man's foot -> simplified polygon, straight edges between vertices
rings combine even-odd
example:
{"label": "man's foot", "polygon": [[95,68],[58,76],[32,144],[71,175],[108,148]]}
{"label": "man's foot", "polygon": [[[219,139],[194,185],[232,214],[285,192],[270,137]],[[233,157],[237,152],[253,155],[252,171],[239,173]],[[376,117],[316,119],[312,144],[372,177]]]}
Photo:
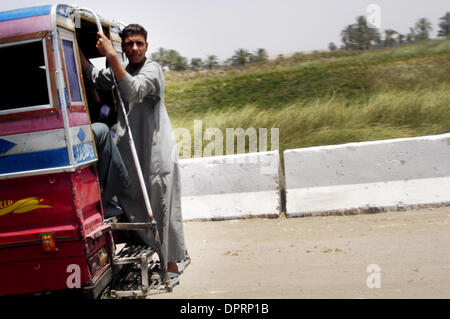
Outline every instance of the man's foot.
{"label": "man's foot", "polygon": [[[170,262],[168,262],[167,267],[167,269],[168,275],[170,279],[174,278],[180,275],[180,272],[177,263],[174,261]],[[149,271],[152,280],[159,279],[161,276],[162,275],[159,266],[155,266],[152,270]]]}
{"label": "man's foot", "polygon": [[191,263],[191,261],[190,256],[186,253],[185,259],[179,262],[177,262],[178,270],[180,274],[182,274],[187,266]]}
{"label": "man's foot", "polygon": [[[157,273],[152,273],[150,277],[151,280],[158,280],[162,279],[163,275],[162,273],[156,272]],[[167,272],[168,277],[169,279],[173,279],[179,276],[180,275],[176,272]]]}
{"label": "man's foot", "polygon": [[178,269],[177,263],[173,261],[169,262],[168,261],[167,267],[167,271],[169,272],[178,273],[179,270]]}

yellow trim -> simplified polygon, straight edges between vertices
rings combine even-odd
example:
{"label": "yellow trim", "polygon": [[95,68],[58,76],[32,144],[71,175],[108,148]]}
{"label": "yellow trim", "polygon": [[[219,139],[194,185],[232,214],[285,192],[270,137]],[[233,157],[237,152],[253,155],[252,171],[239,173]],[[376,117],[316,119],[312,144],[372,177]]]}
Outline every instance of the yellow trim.
{"label": "yellow trim", "polygon": [[69,31],[74,32],[76,31],[76,29],[72,27],[62,23],[63,22],[57,21],[57,27],[60,27]]}
{"label": "yellow trim", "polygon": [[40,203],[44,201],[44,199],[40,199],[36,197],[29,197],[17,201],[13,203],[13,201],[4,201],[8,205],[4,208],[0,209],[0,216],[2,216],[11,213],[15,214],[19,214],[29,212],[37,209],[44,208],[52,208],[52,206],[46,205],[41,205]]}

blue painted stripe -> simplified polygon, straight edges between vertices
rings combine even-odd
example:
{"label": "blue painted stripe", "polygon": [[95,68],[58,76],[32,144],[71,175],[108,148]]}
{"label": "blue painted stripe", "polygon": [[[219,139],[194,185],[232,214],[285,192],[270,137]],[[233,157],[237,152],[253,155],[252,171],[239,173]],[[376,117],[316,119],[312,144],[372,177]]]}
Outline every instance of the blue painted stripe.
{"label": "blue painted stripe", "polygon": [[6,153],[8,151],[15,146],[16,146],[16,143],[0,138],[0,154]]}
{"label": "blue painted stripe", "polygon": [[6,21],[26,18],[50,14],[52,5],[43,5],[45,6],[40,6],[25,8],[18,9],[0,12],[0,22]]}
{"label": "blue painted stripe", "polygon": [[66,166],[70,165],[66,148],[61,148],[63,149],[58,149],[45,151],[21,154],[12,155],[8,156],[0,157],[0,174],[19,172],[41,169],[45,169],[50,168]]}
{"label": "blue painted stripe", "polygon": [[69,108],[70,106],[67,94],[67,90],[68,89],[64,88],[64,96],[66,104],[66,108]]}

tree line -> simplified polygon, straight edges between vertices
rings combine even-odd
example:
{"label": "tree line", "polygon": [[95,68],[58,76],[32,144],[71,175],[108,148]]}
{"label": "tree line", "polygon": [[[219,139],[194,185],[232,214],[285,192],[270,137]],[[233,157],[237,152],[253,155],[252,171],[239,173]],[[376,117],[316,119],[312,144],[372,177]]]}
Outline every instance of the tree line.
{"label": "tree line", "polygon": [[[205,59],[197,58],[192,58],[189,62],[186,57],[181,56],[176,50],[171,50],[160,48],[157,51],[151,54],[151,59],[159,63],[163,68],[167,68],[170,70],[180,71],[190,69],[195,70],[202,69],[211,69],[219,67],[219,58],[215,55],[208,55]],[[225,61],[221,66],[243,66],[250,63],[258,63],[268,61],[268,54],[265,48],[258,48],[254,53],[242,48],[240,48],[234,52],[233,56]]]}
{"label": "tree line", "polygon": [[[414,43],[420,41],[429,40],[432,29],[432,23],[426,18],[422,18],[418,19],[414,26],[409,28],[409,33],[405,34],[402,34],[392,29],[387,29],[382,33],[376,28],[369,25],[365,16],[360,16],[356,18],[356,23],[348,25],[341,31],[341,38],[342,44],[339,49],[344,50],[364,50],[391,47],[408,43]],[[447,12],[444,16],[440,18],[439,29],[437,33],[437,37],[448,37],[450,34],[450,12]],[[333,51],[338,49],[337,45],[331,41],[328,46],[329,50]]]}
{"label": "tree line", "polygon": [[[432,30],[432,23],[426,18],[422,18],[418,19],[414,26],[409,28],[409,33],[402,34],[392,29],[387,29],[382,32],[369,24],[365,16],[358,16],[355,23],[346,26],[341,32],[341,38],[342,44],[339,48],[335,43],[331,42],[328,45],[328,49],[332,51],[339,50],[365,50],[392,47],[408,43],[412,43],[430,39],[430,35]],[[177,51],[163,48],[159,48],[157,51],[151,54],[151,59],[157,62],[164,68],[179,71],[188,70],[211,69],[220,67],[241,66],[253,63],[260,63],[268,61],[268,54],[265,48],[259,48],[253,53],[246,49],[242,48],[235,51],[233,56],[225,61],[220,63],[218,57],[212,54],[203,59],[199,58],[193,58],[189,61]],[[450,36],[450,12],[446,12],[444,16],[440,18],[439,27],[437,34],[438,37],[446,37]],[[279,58],[284,57],[279,54]]]}

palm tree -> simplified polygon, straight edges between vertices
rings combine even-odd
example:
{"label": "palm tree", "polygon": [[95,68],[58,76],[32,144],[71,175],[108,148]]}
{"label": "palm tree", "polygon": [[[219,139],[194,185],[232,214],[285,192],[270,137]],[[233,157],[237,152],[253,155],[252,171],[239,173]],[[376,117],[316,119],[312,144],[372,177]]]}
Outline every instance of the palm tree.
{"label": "palm tree", "polygon": [[448,12],[442,17],[438,19],[443,21],[439,23],[440,30],[438,32],[438,36],[441,37],[448,37],[450,34],[450,12]]}
{"label": "palm tree", "polygon": [[200,68],[202,65],[202,60],[199,58],[192,58],[191,61],[190,66],[191,64],[191,68],[195,70],[196,69]]}
{"label": "palm tree", "polygon": [[151,59],[156,62],[157,62],[163,67],[168,66],[170,63],[168,57],[168,53],[169,51],[161,47],[155,52],[151,54]]}
{"label": "palm tree", "polygon": [[241,48],[241,49],[236,50],[235,53],[232,58],[233,62],[239,66],[243,66],[248,63],[250,62],[250,58],[252,55],[248,50],[244,49]]}
{"label": "palm tree", "polygon": [[341,38],[344,45],[345,49],[351,50],[356,49],[355,39],[356,37],[356,33],[353,25],[348,25],[345,29],[341,31]]}
{"label": "palm tree", "polygon": [[204,60],[204,64],[207,68],[211,69],[216,66],[218,65],[217,56],[213,55],[208,55],[205,61]]}
{"label": "palm tree", "polygon": [[336,44],[334,42],[330,42],[328,46],[329,50],[331,51],[335,51],[337,48]]}
{"label": "palm tree", "polygon": [[407,34],[406,38],[406,42],[408,43],[412,43],[416,41],[416,33],[414,29],[414,28],[409,27],[411,28],[409,28],[410,32]]}
{"label": "palm tree", "polygon": [[363,50],[367,50],[371,48],[376,44],[380,43],[381,41],[378,29],[369,26],[365,16],[360,16],[357,18],[356,29],[356,40],[358,45],[358,49]]}
{"label": "palm tree", "polygon": [[173,57],[173,61],[171,63],[171,69],[178,71],[186,70],[188,66],[187,59],[184,57],[178,54]]}
{"label": "palm tree", "polygon": [[378,29],[369,26],[365,17],[366,16],[358,16],[356,24],[348,25],[345,29],[341,31],[341,38],[345,48],[353,50],[367,50],[373,47],[381,42],[381,41]]}
{"label": "palm tree", "polygon": [[429,38],[429,34],[432,29],[432,25],[430,21],[426,18],[420,18],[416,23],[414,28],[416,32],[416,39],[421,40],[428,40]]}
{"label": "palm tree", "polygon": [[258,63],[261,62],[265,62],[268,60],[268,56],[267,51],[263,48],[259,48],[254,54],[250,56],[250,62]]}
{"label": "palm tree", "polygon": [[398,34],[398,32],[392,29],[388,29],[384,31],[385,33],[384,47],[392,47],[394,46],[396,42],[394,38],[392,37],[396,34]]}

